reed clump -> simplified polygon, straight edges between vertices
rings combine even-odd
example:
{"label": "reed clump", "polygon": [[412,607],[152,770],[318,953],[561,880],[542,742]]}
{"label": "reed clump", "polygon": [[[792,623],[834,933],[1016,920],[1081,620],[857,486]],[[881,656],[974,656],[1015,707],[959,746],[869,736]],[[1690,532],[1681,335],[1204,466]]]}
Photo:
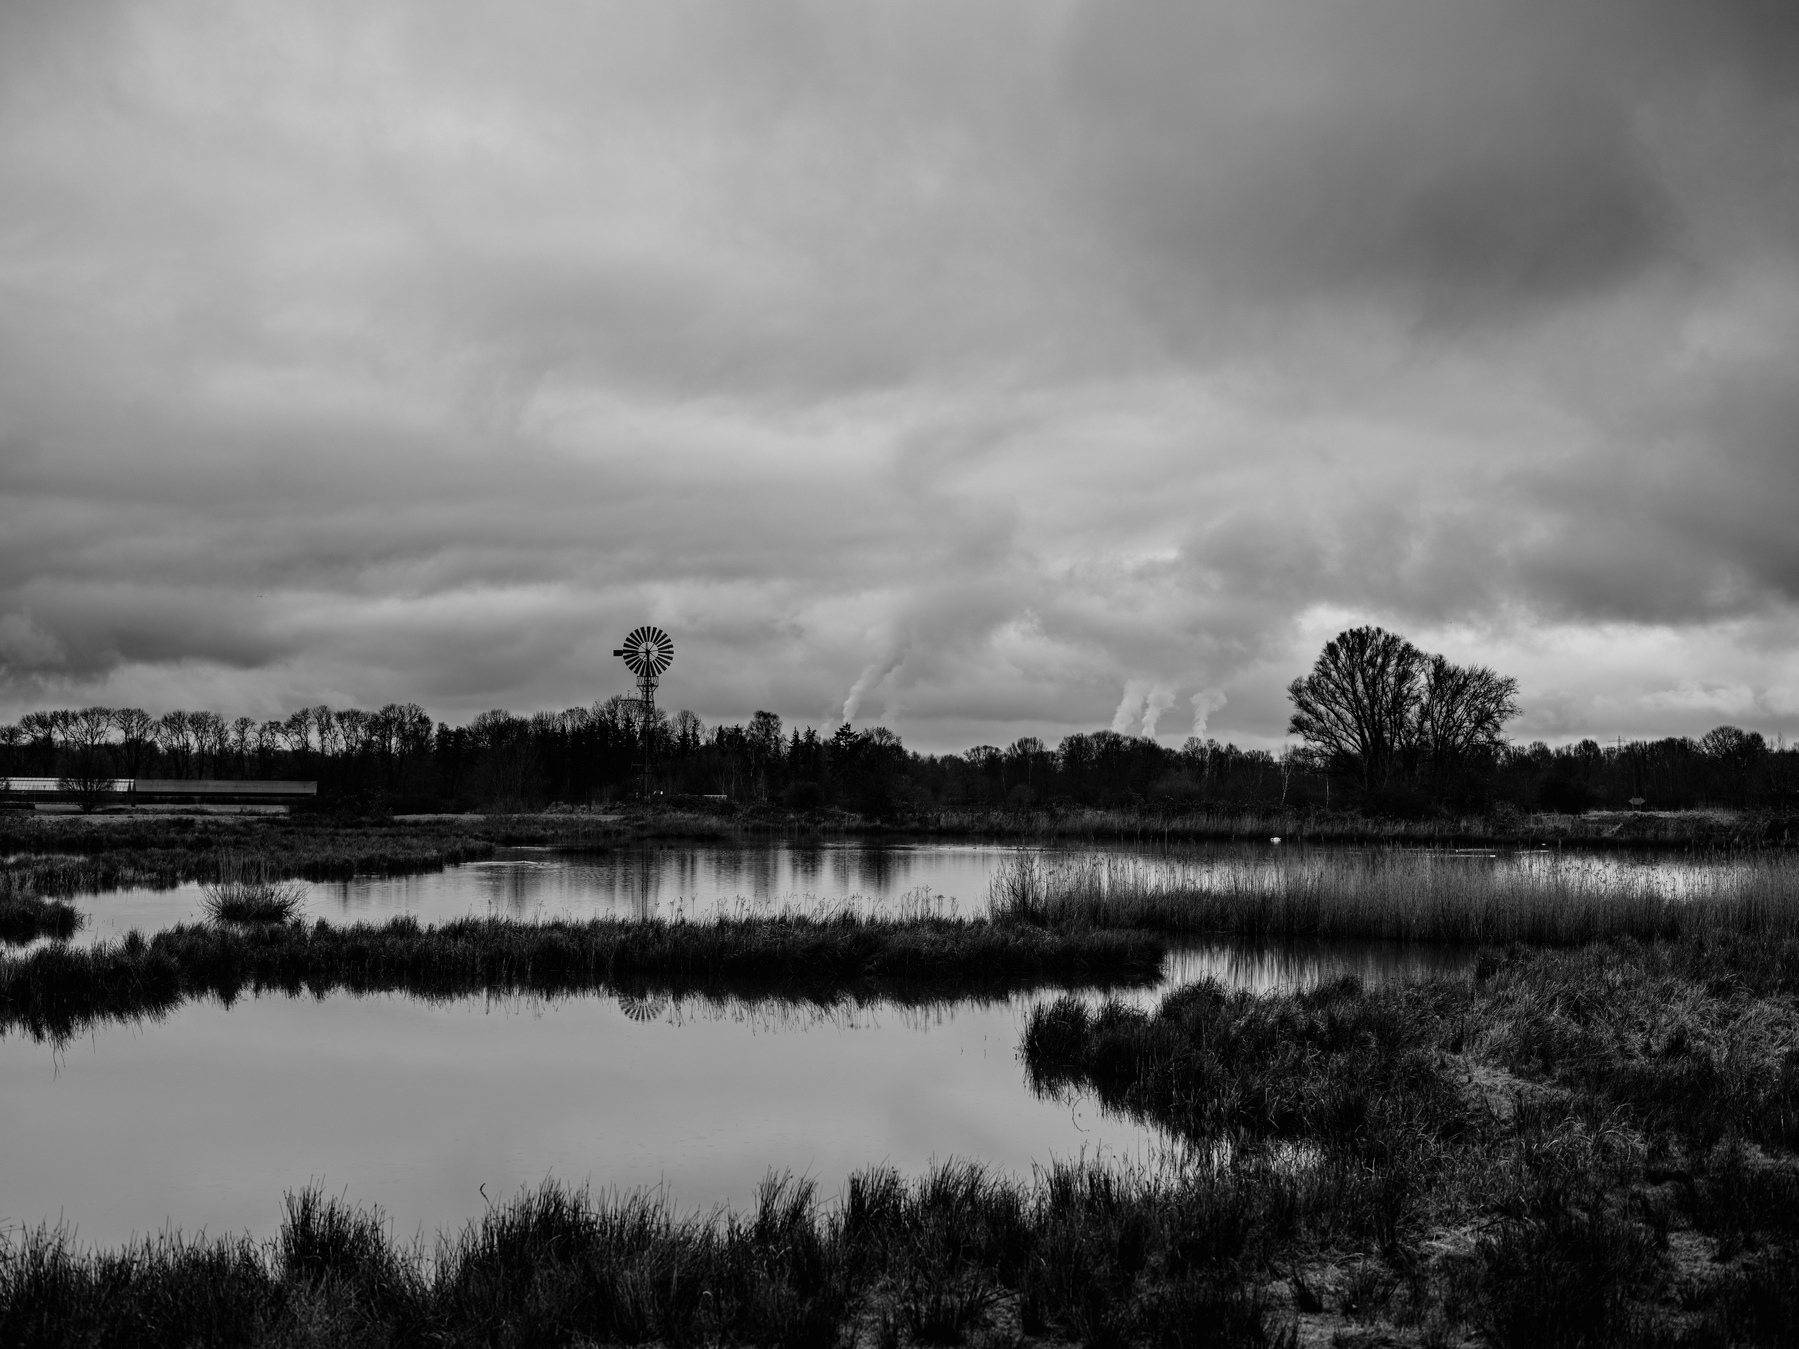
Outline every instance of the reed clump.
{"label": "reed clump", "polygon": [[993,914],[1057,928],[1131,928],[1168,933],[1280,940],[1344,938],[1461,944],[1572,945],[1626,936],[1648,941],[1701,933],[1781,936],[1799,932],[1799,856],[1777,851],[1730,855],[1695,865],[1685,861],[1641,864],[1540,852],[1511,858],[1395,849],[1294,849],[1188,861],[1152,860],[1097,854],[1069,857],[1024,852],[1004,865],[991,884]]}
{"label": "reed clump", "polygon": [[66,939],[79,929],[83,921],[82,914],[71,905],[32,894],[11,894],[0,891],[0,943],[23,944],[43,938]]}
{"label": "reed clump", "polygon": [[264,857],[229,854],[219,860],[217,879],[203,885],[203,904],[209,916],[217,922],[249,924],[287,922],[300,916],[304,895],[300,886],[273,878],[268,860]]}
{"label": "reed clump", "polygon": [[1149,984],[1158,978],[1167,945],[1154,934],[1091,930],[1063,933],[1017,923],[949,918],[903,920],[847,914],[817,919],[794,916],[699,923],[598,919],[582,922],[525,923],[501,918],[469,918],[430,928],[404,917],[382,925],[189,925],[83,949],[52,947],[0,962],[0,1030],[22,1029],[38,1037],[61,1038],[98,1020],[162,1014],[188,998],[270,990],[321,995],[339,989],[360,993],[395,991],[436,999],[495,992],[558,996],[594,991],[693,993],[817,1001],[880,997],[921,1003],[953,996],[995,996],[1026,987]]}

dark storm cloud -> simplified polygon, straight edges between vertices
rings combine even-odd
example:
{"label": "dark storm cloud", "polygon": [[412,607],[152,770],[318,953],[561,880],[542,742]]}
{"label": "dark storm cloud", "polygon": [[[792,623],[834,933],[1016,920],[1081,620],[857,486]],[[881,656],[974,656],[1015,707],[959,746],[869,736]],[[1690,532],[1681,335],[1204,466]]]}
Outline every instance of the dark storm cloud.
{"label": "dark storm cloud", "polygon": [[1094,173],[1109,190],[1125,230],[1187,288],[1260,302],[1330,299],[1333,292],[1374,292],[1432,319],[1491,323],[1520,306],[1562,299],[1627,280],[1672,243],[1673,209],[1595,52],[1570,49],[1569,6],[1527,21],[1516,5],[1397,2],[1266,6],[1255,11],[1143,1],[1091,10],[1091,31],[1073,52],[1075,89],[1092,111]]}
{"label": "dark storm cloud", "polygon": [[1110,723],[1274,737],[1284,723],[1279,690],[1335,625],[1371,618],[1524,674],[1536,731],[1695,729],[1712,711],[1779,726],[1799,715],[1796,401],[1799,13],[1760,0],[1233,0],[1229,3],[747,4],[250,4],[158,0],[122,7],[13,4],[0,13],[0,668],[12,705],[87,697],[243,706],[417,698],[444,714],[583,701],[616,690],[612,638],[645,617],[678,632],[673,697],[710,717],[891,718],[912,740],[949,745]]}

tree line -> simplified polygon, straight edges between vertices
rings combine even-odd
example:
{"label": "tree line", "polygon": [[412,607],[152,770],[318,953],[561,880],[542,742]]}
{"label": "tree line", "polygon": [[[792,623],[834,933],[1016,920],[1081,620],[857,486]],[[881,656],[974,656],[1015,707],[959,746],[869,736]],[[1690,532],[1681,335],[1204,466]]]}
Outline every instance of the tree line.
{"label": "tree line", "polygon": [[32,713],[0,728],[0,775],[56,777],[92,803],[112,778],[315,779],[325,807],[403,810],[508,810],[631,799],[646,790],[665,800],[709,797],[803,810],[833,807],[875,817],[941,810],[1025,810],[1070,806],[1179,811],[1198,809],[1348,810],[1399,816],[1517,810],[1677,809],[1708,805],[1799,809],[1799,754],[1737,727],[1721,726],[1702,737],[1551,747],[1508,742],[1502,727],[1518,713],[1516,681],[1481,666],[1459,666],[1376,627],[1339,633],[1288,691],[1296,743],[1277,754],[1191,737],[1179,748],[1109,730],[1065,736],[1054,748],[1035,736],[940,756],[909,751],[890,729],[841,727],[827,736],[759,710],[746,723],[708,727],[691,711],[648,713],[629,697],[527,717],[497,709],[453,727],[408,702],[370,711],[314,706],[268,721],[198,712],[95,707]]}

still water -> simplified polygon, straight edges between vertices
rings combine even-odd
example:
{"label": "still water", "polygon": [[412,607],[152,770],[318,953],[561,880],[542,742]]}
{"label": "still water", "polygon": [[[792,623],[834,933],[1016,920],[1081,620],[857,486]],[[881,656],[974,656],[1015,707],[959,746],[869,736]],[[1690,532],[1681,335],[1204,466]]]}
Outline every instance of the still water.
{"label": "still water", "polygon": [[108,1027],[59,1049],[15,1036],[0,1041],[0,1228],[65,1220],[84,1242],[111,1244],[173,1224],[186,1231],[274,1233],[282,1192],[315,1180],[358,1203],[381,1205],[402,1235],[452,1228],[543,1177],[624,1189],[663,1185],[681,1209],[746,1204],[769,1167],[813,1177],[833,1197],[851,1172],[883,1161],[914,1175],[936,1160],[972,1158],[1017,1175],[1058,1158],[1153,1161],[1160,1145],[1152,1130],[1100,1111],[1090,1099],[1051,1101],[1032,1094],[1016,1052],[1031,999],[920,1010],[883,1006],[822,1012],[731,1004],[627,1005],[608,997],[431,1004],[395,996],[298,999],[272,994],[225,1007],[213,1000],[186,1004],[162,1022]]}
{"label": "still water", "polygon": [[[643,846],[572,857],[540,849],[505,849],[491,861],[463,864],[430,874],[301,884],[306,916],[335,922],[382,922],[405,914],[431,925],[466,916],[501,916],[523,921],[604,917],[700,919],[791,911],[818,913],[849,907],[863,912],[896,914],[926,904],[938,911],[971,915],[986,912],[991,878],[1016,849],[996,846],[934,844],[875,848],[851,843],[805,847],[772,844]],[[133,928],[145,932],[205,919],[203,888],[191,883],[166,890],[129,888],[74,900],[87,919],[78,941],[114,940]]]}
{"label": "still water", "polygon": [[[501,916],[523,921],[604,917],[703,919],[788,912],[817,914],[842,910],[895,915],[922,910],[971,916],[987,912],[995,873],[1020,856],[1019,848],[993,844],[867,844],[840,842],[803,846],[780,843],[639,845],[575,857],[540,849],[505,849],[489,861],[460,865],[432,874],[299,884],[307,919],[380,923],[405,914],[432,925],[467,916]],[[1710,894],[1751,863],[1534,851],[1415,851],[1404,854],[1408,870],[1447,877],[1472,868],[1583,894],[1619,893],[1649,885],[1673,898]],[[1170,850],[1086,846],[1026,851],[1047,865],[1100,857],[1120,873],[1139,873],[1153,881],[1195,886],[1291,879],[1368,853],[1353,849],[1199,845]],[[75,940],[93,942],[205,920],[203,889],[192,883],[168,889],[132,888],[74,899],[87,920]]]}
{"label": "still water", "polygon": [[[83,1242],[107,1245],[161,1230],[274,1233],[283,1192],[316,1181],[356,1203],[381,1205],[402,1237],[452,1228],[546,1176],[599,1189],[662,1186],[681,1210],[746,1204],[770,1168],[814,1177],[829,1198],[852,1171],[887,1162],[911,1175],[948,1158],[975,1159],[1014,1175],[1072,1157],[1152,1164],[1167,1154],[1155,1130],[1101,1111],[1090,1097],[1046,1101],[1031,1093],[1017,1049],[1031,1006],[1053,991],[991,1003],[961,1001],[922,1011],[885,1005],[824,1011],[737,1003],[624,1003],[607,996],[426,1002],[398,996],[261,997],[188,1003],[161,1021],[106,1026],[62,1047],[0,1036],[0,1229],[65,1221]],[[980,846],[796,847],[657,846],[577,859],[524,850],[431,875],[304,886],[307,918],[377,922],[406,913],[430,924],[469,914],[520,918],[665,917],[828,909],[985,911],[991,877],[1013,849]],[[1456,971],[1466,954],[1369,942],[1277,948],[1196,944],[1171,955],[1161,986],[1127,995],[1151,1005],[1172,985],[1205,976],[1257,991],[1355,974],[1371,981]],[[82,899],[87,942],[204,919],[200,887],[114,892]]]}

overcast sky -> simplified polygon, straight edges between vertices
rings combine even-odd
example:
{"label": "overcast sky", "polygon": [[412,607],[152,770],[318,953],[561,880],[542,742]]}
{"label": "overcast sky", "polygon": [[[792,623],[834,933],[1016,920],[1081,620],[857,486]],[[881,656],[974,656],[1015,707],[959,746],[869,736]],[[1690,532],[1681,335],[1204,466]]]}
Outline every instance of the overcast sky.
{"label": "overcast sky", "polygon": [[767,708],[798,724],[885,723],[925,750],[1100,728],[1278,743],[1288,683],[1340,627],[1371,621],[1521,678],[1520,739],[1799,729],[1799,11],[1792,0],[648,1],[6,0],[0,7],[0,714],[97,701],[275,716],[301,705],[417,701],[439,717],[584,704],[629,688],[612,648],[639,621],[661,623],[677,644],[662,698],[717,722]]}

